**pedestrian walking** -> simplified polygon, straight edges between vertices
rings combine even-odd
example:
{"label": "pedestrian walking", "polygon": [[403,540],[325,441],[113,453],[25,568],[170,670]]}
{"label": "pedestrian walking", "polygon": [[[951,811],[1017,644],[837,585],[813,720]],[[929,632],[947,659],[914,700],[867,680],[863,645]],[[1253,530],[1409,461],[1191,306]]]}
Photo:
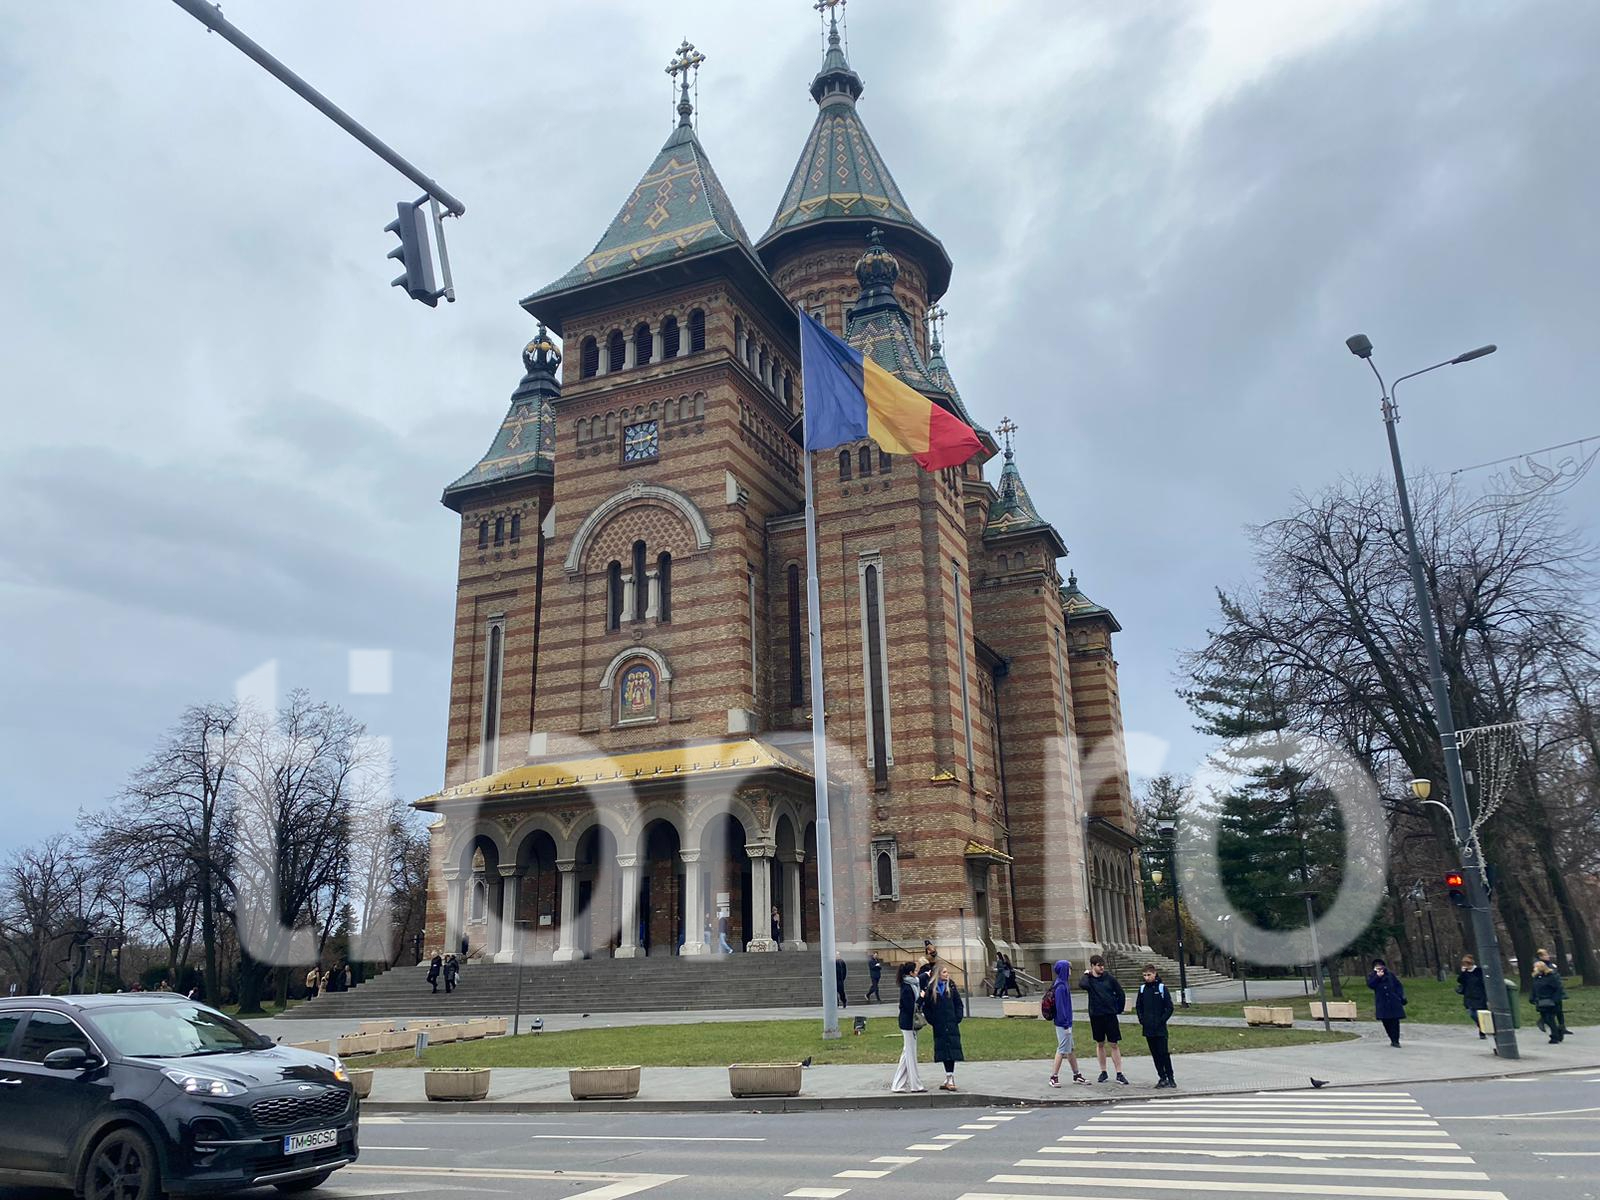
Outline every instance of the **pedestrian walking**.
{"label": "pedestrian walking", "polygon": [[917,1061],[917,1033],[921,1019],[919,1011],[921,992],[915,977],[915,965],[906,961],[896,969],[900,995],[899,1000],[898,1025],[903,1039],[902,1053],[892,1080],[891,1090],[898,1093],[927,1091],[919,1076]]}
{"label": "pedestrian walking", "polygon": [[[1540,948],[1535,951],[1537,961],[1544,963],[1557,978],[1561,980],[1562,973],[1559,965],[1547,949]],[[1562,1039],[1569,1035],[1570,1031],[1564,1020],[1564,1003],[1557,1008],[1561,1015],[1558,1025]],[[1541,1011],[1538,1027],[1543,1031],[1548,1023]],[[1560,982],[1559,989],[1563,1003],[1566,996],[1564,982]]]}
{"label": "pedestrian walking", "polygon": [[781,950],[782,946],[782,922],[780,910],[775,904],[771,910],[771,937],[776,949]]}
{"label": "pedestrian walking", "polygon": [[1390,1039],[1391,1047],[1400,1048],[1400,1025],[1405,1016],[1406,998],[1402,982],[1389,971],[1383,958],[1372,959],[1367,984],[1374,992],[1376,1017],[1383,1026]]}
{"label": "pedestrian walking", "polygon": [[1534,963],[1530,994],[1530,1000],[1538,1012],[1540,1028],[1548,1028],[1550,1044],[1559,1044],[1565,1038],[1564,1003],[1566,992],[1561,976],[1548,961],[1540,960]]}
{"label": "pedestrian walking", "polygon": [[870,980],[870,986],[864,998],[864,1002],[873,1000],[875,996],[881,1002],[880,984],[883,967],[883,962],[877,952],[873,951],[870,955],[868,964]]}
{"label": "pedestrian walking", "polygon": [[1487,1037],[1479,1020],[1479,1013],[1489,1008],[1485,981],[1482,969],[1470,954],[1462,957],[1456,992],[1462,996],[1462,1002],[1469,1018],[1477,1029],[1480,1040]]}
{"label": "pedestrian walking", "polygon": [[443,960],[439,954],[435,953],[431,958],[425,980],[430,983],[433,993],[437,994],[439,981],[443,970]]}
{"label": "pedestrian walking", "polygon": [[318,993],[321,977],[317,966],[313,964],[308,971],[305,977],[305,985],[309,999],[314,999]]}
{"label": "pedestrian walking", "polygon": [[848,1007],[846,991],[847,966],[841,953],[836,953],[835,971],[836,979],[837,1000],[841,1007]]}
{"label": "pedestrian walking", "polygon": [[718,922],[719,947],[722,953],[730,955],[734,952],[728,940],[729,930],[729,920],[727,916],[720,916]]}
{"label": "pedestrian walking", "polygon": [[1004,965],[1006,983],[1001,995],[1009,992],[1014,994],[1019,998],[1023,997],[1016,969],[1008,955],[1000,955],[1001,959]]}
{"label": "pedestrian walking", "polygon": [[1087,992],[1092,1037],[1096,1043],[1099,1070],[1098,1083],[1108,1082],[1107,1064],[1108,1048],[1117,1083],[1127,1086],[1129,1082],[1123,1073],[1120,1046],[1120,1030],[1119,1015],[1124,1011],[1126,1003],[1125,992],[1117,979],[1108,973],[1103,956],[1093,955],[1090,960],[1088,972],[1080,978],[1079,988]]}
{"label": "pedestrian walking", "polygon": [[1168,1022],[1173,1012],[1173,1002],[1154,964],[1146,964],[1143,969],[1143,981],[1135,1001],[1135,1010],[1158,1075],[1157,1089],[1176,1087],[1168,1041]]}
{"label": "pedestrian walking", "polygon": [[443,966],[443,974],[447,994],[453,993],[457,985],[460,968],[459,962],[456,955],[451,954],[446,957]]}
{"label": "pedestrian walking", "polygon": [[1053,981],[1041,1000],[1041,1016],[1053,1021],[1056,1035],[1056,1052],[1049,1083],[1051,1087],[1060,1087],[1059,1075],[1062,1062],[1066,1059],[1072,1070],[1074,1084],[1088,1084],[1087,1080],[1081,1071],[1073,1045],[1073,1015],[1071,985],[1071,966],[1068,960],[1058,960],[1053,967]]}
{"label": "pedestrian walking", "polygon": [[945,1079],[939,1089],[950,1092],[958,1091],[955,1082],[955,1064],[964,1060],[959,1026],[964,1016],[964,1007],[959,989],[952,979],[949,966],[941,964],[936,977],[930,984],[923,998],[923,1009],[926,1021],[933,1031],[933,1058],[944,1065]]}

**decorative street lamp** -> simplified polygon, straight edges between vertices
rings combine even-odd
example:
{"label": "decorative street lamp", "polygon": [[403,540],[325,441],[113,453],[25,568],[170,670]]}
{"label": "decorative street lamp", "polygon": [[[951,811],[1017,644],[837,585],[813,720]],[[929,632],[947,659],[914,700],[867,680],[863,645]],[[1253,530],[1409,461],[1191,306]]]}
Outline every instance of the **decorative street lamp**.
{"label": "decorative street lamp", "polygon": [[[1165,848],[1146,852],[1163,857],[1168,861],[1171,875],[1171,896],[1173,904],[1177,959],[1179,972],[1180,1007],[1189,1008],[1187,989],[1186,965],[1181,914],[1179,910],[1179,899],[1176,858],[1176,840],[1177,820],[1172,817],[1159,817],[1155,823],[1157,828],[1165,837]],[[1155,867],[1151,872],[1151,880],[1158,889],[1164,877],[1161,869]]]}

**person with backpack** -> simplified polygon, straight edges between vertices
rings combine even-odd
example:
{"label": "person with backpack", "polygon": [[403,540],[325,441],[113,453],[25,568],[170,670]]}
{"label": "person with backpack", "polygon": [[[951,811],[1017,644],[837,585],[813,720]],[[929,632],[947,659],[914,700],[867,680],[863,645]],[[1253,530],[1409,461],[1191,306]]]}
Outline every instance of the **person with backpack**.
{"label": "person with backpack", "polygon": [[905,961],[897,969],[896,976],[900,994],[899,1002],[898,1027],[902,1033],[903,1049],[891,1085],[893,1092],[923,1092],[927,1090],[921,1081],[917,1066],[917,1034],[921,1017],[919,1012],[921,992],[915,973],[915,964]]}
{"label": "person with backpack", "polygon": [[1125,993],[1118,980],[1107,972],[1102,955],[1093,955],[1090,960],[1089,972],[1080,978],[1079,988],[1088,992],[1091,1033],[1096,1043],[1098,1064],[1100,1068],[1098,1083],[1108,1082],[1107,1063],[1107,1044],[1118,1084],[1128,1085],[1129,1081],[1123,1073],[1120,1049],[1120,1026],[1118,1018],[1125,1008]]}
{"label": "person with backpack", "polygon": [[1064,1058],[1072,1068],[1072,1079],[1075,1084],[1088,1084],[1082,1072],[1073,1046],[1073,1016],[1070,978],[1071,970],[1070,961],[1058,960],[1054,965],[1052,986],[1046,989],[1041,999],[1041,1016],[1053,1022],[1056,1034],[1057,1047],[1049,1083],[1051,1087],[1060,1087],[1059,1073]]}
{"label": "person with backpack", "polygon": [[1136,998],[1135,1010],[1158,1074],[1157,1089],[1176,1087],[1168,1044],[1168,1022],[1173,1012],[1173,1002],[1154,964],[1146,964],[1143,969],[1143,982]]}

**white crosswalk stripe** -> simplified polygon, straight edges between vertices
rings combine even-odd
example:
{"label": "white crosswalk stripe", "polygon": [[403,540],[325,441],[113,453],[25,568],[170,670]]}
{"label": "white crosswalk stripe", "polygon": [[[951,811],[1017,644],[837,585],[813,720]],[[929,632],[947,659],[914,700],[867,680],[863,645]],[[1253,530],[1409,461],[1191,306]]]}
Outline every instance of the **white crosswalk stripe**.
{"label": "white crosswalk stripe", "polygon": [[1342,1200],[1506,1200],[1485,1171],[1406,1092],[1340,1092],[1330,1096],[1298,1093],[1163,1099],[1105,1109],[988,1180],[985,1189],[966,1192],[958,1200],[1169,1200],[1232,1196],[1252,1200],[1323,1198]]}

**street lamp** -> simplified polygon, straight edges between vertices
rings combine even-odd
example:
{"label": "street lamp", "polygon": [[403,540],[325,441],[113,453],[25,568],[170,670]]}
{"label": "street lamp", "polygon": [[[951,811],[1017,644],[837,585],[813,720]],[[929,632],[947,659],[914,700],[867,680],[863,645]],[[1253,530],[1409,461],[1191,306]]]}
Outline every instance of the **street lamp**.
{"label": "street lamp", "polygon": [[[1186,965],[1183,938],[1183,925],[1179,908],[1179,898],[1176,867],[1176,844],[1175,839],[1177,824],[1176,818],[1162,817],[1155,820],[1156,827],[1164,836],[1166,843],[1165,849],[1152,852],[1163,855],[1168,859],[1171,872],[1171,895],[1173,903],[1177,961],[1179,970],[1179,999],[1181,1008],[1189,1008],[1186,977]],[[1163,879],[1163,872],[1157,867],[1150,872],[1152,881],[1158,889]]]}
{"label": "street lamp", "polygon": [[[1486,867],[1477,852],[1477,841],[1470,836],[1472,823],[1446,677],[1444,673],[1434,621],[1433,603],[1418,545],[1396,430],[1399,414],[1394,395],[1399,383],[1446,366],[1463,364],[1494,353],[1497,347],[1491,343],[1399,378],[1387,386],[1372,360],[1373,346],[1366,334],[1355,334],[1345,342],[1353,354],[1366,361],[1381,386],[1381,404],[1406,539],[1411,574],[1427,658],[1436,717],[1448,786],[1453,833],[1461,854],[1467,884],[1475,943],[1486,977],[1495,1030],[1496,1055],[1512,1060],[1520,1057],[1512,1025],[1497,937],[1490,910]],[[1425,781],[1413,782],[1414,792],[1425,804],[1432,785]]]}

